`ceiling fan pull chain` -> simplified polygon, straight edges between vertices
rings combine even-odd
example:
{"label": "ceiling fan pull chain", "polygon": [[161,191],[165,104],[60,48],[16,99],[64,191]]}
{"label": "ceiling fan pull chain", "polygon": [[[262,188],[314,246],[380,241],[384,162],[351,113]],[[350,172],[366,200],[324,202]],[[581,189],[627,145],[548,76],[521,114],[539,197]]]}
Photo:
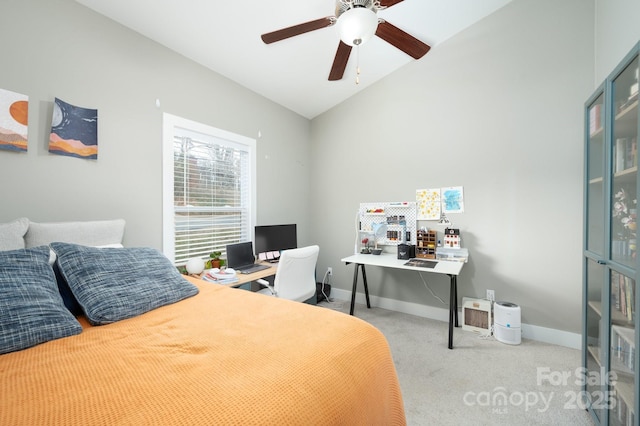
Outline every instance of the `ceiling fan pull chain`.
{"label": "ceiling fan pull chain", "polygon": [[359,75],[360,75],[359,58],[360,54],[359,56],[360,45],[357,45],[356,48],[357,61],[356,62],[356,81],[355,79],[356,84],[359,84],[360,80]]}

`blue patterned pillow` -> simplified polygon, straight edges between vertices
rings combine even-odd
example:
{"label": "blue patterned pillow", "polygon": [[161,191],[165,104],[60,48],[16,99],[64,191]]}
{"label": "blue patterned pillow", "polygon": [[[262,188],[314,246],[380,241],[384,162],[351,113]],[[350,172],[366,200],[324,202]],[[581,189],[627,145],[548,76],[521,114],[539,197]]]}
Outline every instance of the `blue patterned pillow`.
{"label": "blue patterned pillow", "polygon": [[54,242],[49,245],[57,253],[57,261],[59,269],[90,322],[95,325],[106,324],[136,316],[156,308],[182,300],[198,293],[198,289],[184,278],[163,254],[152,248],[98,248],[58,242]]}
{"label": "blue patterned pillow", "polygon": [[46,245],[40,247],[0,252],[0,354],[24,349],[47,341],[78,334],[82,331],[82,327],[74,317],[66,308],[59,293],[52,268],[48,263],[50,250]]}

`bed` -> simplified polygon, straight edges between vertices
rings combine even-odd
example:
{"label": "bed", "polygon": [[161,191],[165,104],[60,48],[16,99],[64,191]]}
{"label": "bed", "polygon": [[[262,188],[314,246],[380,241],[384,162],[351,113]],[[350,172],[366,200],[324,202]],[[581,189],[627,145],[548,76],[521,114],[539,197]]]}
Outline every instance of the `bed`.
{"label": "bed", "polygon": [[[278,299],[180,276],[166,258],[151,248],[119,248],[117,238],[94,238],[97,234],[88,231],[89,239],[66,236],[66,242],[56,236],[46,245],[42,239],[27,238],[32,223],[27,221],[23,248],[12,248],[0,229],[0,300],[1,304],[25,287],[25,280],[44,287],[62,319],[46,323],[44,328],[64,328],[63,337],[48,338],[26,330],[30,338],[45,340],[18,350],[15,335],[6,336],[6,324],[0,324],[0,338],[4,349],[0,361],[0,425],[64,424],[69,425],[213,425],[226,424],[249,425],[401,425],[406,424],[401,393],[387,341],[376,328],[354,317],[320,307]],[[83,311],[73,313],[58,287],[63,280]],[[155,297],[168,293],[173,295],[156,304]],[[53,236],[34,231],[46,241]],[[0,313],[0,321],[8,322],[6,313]]]}

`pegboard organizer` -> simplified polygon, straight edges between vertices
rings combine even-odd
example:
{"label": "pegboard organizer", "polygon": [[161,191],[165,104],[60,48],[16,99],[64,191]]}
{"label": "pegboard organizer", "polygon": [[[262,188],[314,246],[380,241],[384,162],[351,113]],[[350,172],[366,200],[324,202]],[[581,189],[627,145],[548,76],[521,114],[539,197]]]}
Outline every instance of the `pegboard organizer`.
{"label": "pegboard organizer", "polygon": [[[359,230],[361,234],[367,234],[371,237],[373,230],[373,224],[383,222],[387,223],[387,236],[377,240],[378,245],[396,246],[402,242],[402,233],[405,228],[409,238],[407,244],[415,244],[416,238],[416,202],[378,202],[376,203],[361,203],[359,211]],[[406,225],[402,225],[403,221]]]}

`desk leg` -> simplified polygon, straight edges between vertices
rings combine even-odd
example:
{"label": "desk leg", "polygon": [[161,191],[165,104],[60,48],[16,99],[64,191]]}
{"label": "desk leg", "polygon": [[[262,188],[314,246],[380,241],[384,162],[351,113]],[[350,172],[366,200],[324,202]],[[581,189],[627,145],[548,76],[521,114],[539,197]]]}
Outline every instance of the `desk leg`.
{"label": "desk leg", "polygon": [[453,326],[458,327],[457,301],[457,275],[450,275],[450,301],[449,324],[449,335],[448,348],[453,350]]}
{"label": "desk leg", "polygon": [[367,306],[367,308],[371,308],[368,289],[368,285],[366,277],[365,266],[364,264],[355,264],[354,274],[353,279],[352,294],[351,298],[350,315],[353,315],[354,311],[355,302],[357,286],[358,270],[361,266],[362,271],[363,281]]}
{"label": "desk leg", "polygon": [[367,308],[371,308],[369,296],[368,285],[365,270],[365,266],[366,265],[362,264],[362,272],[364,287],[366,300]]}
{"label": "desk leg", "polygon": [[454,309],[455,315],[454,313],[455,319],[455,324],[454,322],[455,327],[459,327],[458,314],[458,309],[457,290],[457,277],[455,274],[452,278],[454,281],[454,289],[455,293],[454,300],[455,304]]}
{"label": "desk leg", "polygon": [[350,315],[353,315],[354,311],[355,299],[356,295],[357,285],[358,271],[360,264],[355,264],[353,280],[352,291],[350,310]]}

